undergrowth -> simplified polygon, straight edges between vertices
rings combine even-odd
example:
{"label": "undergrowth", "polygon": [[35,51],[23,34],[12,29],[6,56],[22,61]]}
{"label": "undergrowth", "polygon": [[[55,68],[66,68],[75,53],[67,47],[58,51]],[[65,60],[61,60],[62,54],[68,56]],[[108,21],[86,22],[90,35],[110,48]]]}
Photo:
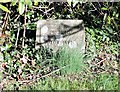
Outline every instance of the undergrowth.
{"label": "undergrowth", "polygon": [[[9,22],[6,24],[6,17],[7,13],[1,14],[0,19],[4,20],[2,25],[7,24],[5,29],[10,31],[11,35],[8,41],[5,44],[6,39],[1,36],[0,41],[0,81],[0,89],[7,90],[65,90],[78,90],[76,89],[84,90],[88,90],[86,89],[93,90],[91,89],[98,90],[118,90],[118,74],[119,70],[118,67],[119,59],[116,58],[120,56],[118,50],[120,45],[119,43],[120,23],[119,16],[119,10],[120,2],[116,3],[117,2],[101,2],[91,3],[93,2],[82,3],[78,2],[78,3],[58,2],[51,2],[53,3],[46,2],[40,3],[36,5],[28,4],[28,6],[33,6],[33,9],[28,7],[27,11],[24,15],[18,14],[17,9],[19,9],[19,13],[24,13],[24,8],[20,9],[19,4],[24,5],[23,1],[15,4],[15,6],[10,3],[4,3],[5,7],[10,6],[9,8],[12,13],[8,17]],[[50,49],[45,48],[41,47],[38,51],[34,49],[34,44],[31,42],[35,40],[35,38],[28,41],[27,42],[32,47],[26,46],[23,48],[18,45],[23,43],[21,40],[25,38],[21,32],[22,36],[20,35],[19,39],[16,39],[17,36],[15,36],[18,31],[26,30],[26,35],[32,39],[31,34],[35,35],[36,26],[34,22],[40,19],[50,19],[48,18],[55,19],[83,19],[85,25],[86,37],[86,50],[84,55],[77,49],[73,50],[73,49],[69,50],[68,48],[63,48],[56,53],[55,53]],[[49,8],[43,9],[35,8],[40,6],[47,7]],[[17,48],[13,46],[17,41]],[[2,7],[3,11],[6,8]],[[51,10],[50,11],[46,13],[47,10]],[[23,26],[26,25],[26,28]],[[53,7],[53,9],[50,8]],[[32,0],[27,0],[30,1]]]}
{"label": "undergrowth", "polygon": [[15,89],[24,90],[118,90],[118,77],[114,75],[100,74],[102,75],[98,75],[98,77],[94,77],[91,81],[90,79],[86,77],[87,78],[81,78],[83,79],[79,81],[75,79],[72,81],[71,81],[68,79],[64,77],[56,78],[48,77],[43,80],[39,80],[34,83],[25,84],[21,85],[21,84],[15,81],[13,82],[8,83],[9,86],[6,85],[4,88],[4,90],[17,90]]}
{"label": "undergrowth", "polygon": [[[37,57],[35,62],[38,63],[34,66],[29,64],[29,56],[26,60],[28,65],[23,67],[22,70],[21,74],[19,74],[18,69],[19,71],[19,67],[14,68],[15,64],[17,66],[24,65],[24,63],[21,64],[19,61],[21,57],[17,57],[19,58],[13,66],[13,61],[8,62],[7,66],[11,65],[9,69],[9,67],[5,68],[5,69],[4,73],[8,74],[3,76],[7,76],[6,78],[10,79],[6,81],[4,77],[2,81],[6,82],[4,86],[3,90],[117,90],[118,88],[118,76],[107,72],[103,73],[99,73],[95,71],[90,69],[90,67],[88,67],[86,63],[89,59],[90,58],[86,59],[84,54],[82,54],[78,48],[76,49],[69,49],[64,47],[56,53],[52,53],[48,48],[48,50],[44,48],[44,51],[38,50],[39,51],[43,53],[39,54],[41,53],[37,54],[34,56],[38,55],[39,59]],[[43,57],[40,58],[41,55],[44,56],[45,56],[45,58]],[[14,80],[18,77],[20,77],[16,80]],[[47,54],[49,57],[46,57]],[[14,56],[11,60],[13,60]],[[10,76],[13,75],[14,73],[14,76]],[[44,55],[41,54],[43,54],[44,52]],[[16,73],[16,78],[15,76]]]}
{"label": "undergrowth", "polygon": [[67,47],[66,48],[65,46],[61,48],[60,51],[57,52],[55,57],[57,62],[57,65],[61,67],[66,66],[65,68],[61,70],[62,75],[63,74],[78,73],[81,71],[82,71],[85,66],[84,55],[82,51],[81,52],[79,45],[77,48],[73,48],[71,49]]}

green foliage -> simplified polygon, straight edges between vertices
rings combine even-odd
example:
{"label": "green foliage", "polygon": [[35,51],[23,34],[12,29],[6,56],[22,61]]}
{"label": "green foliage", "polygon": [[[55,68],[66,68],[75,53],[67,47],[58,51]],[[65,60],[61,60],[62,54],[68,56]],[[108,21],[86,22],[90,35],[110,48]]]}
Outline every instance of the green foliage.
{"label": "green foliage", "polygon": [[15,6],[18,1],[19,0],[13,0],[12,2],[12,6]]}
{"label": "green foliage", "polygon": [[[32,3],[32,0],[21,0],[18,3],[18,0],[14,0],[14,1],[8,4],[0,4],[1,9],[7,12],[12,12],[9,16],[9,22],[6,28],[11,31],[10,44],[6,43],[2,46],[0,46],[1,50],[0,55],[1,59],[0,60],[0,64],[7,64],[4,68],[4,72],[5,76],[12,78],[14,82],[10,82],[10,86],[6,86],[6,89],[15,89],[18,87],[19,89],[34,90],[39,88],[40,90],[51,89],[49,90],[74,89],[87,89],[104,90],[109,89],[113,90],[118,88],[118,83],[117,85],[118,80],[116,75],[114,76],[110,74],[96,74],[92,74],[96,70],[89,70],[90,67],[85,66],[89,59],[93,65],[97,55],[102,52],[106,54],[119,55],[118,49],[119,47],[119,32],[120,34],[119,26],[120,28],[119,9],[120,3],[98,2],[94,3],[90,2],[86,3],[80,2],[76,2],[79,0],[72,0],[75,2],[71,2],[71,0],[67,0],[67,2],[39,2],[39,0],[34,0],[34,3]],[[85,27],[86,35],[86,55],[81,54],[78,49],[74,50],[68,50],[67,48],[63,48],[55,54],[51,49],[41,47],[39,50],[35,50],[34,45],[34,38],[27,39],[25,38],[25,46],[26,47],[22,48],[21,44],[24,37],[19,36],[17,41],[16,38],[16,32],[23,30],[26,30],[26,34],[28,37],[27,33],[29,30],[36,31],[36,26],[35,22],[41,19],[50,19],[48,18],[57,19],[83,19]],[[27,77],[30,75],[36,78],[39,74],[39,78],[53,72],[52,76],[58,75],[58,78],[48,78],[46,76],[45,79],[41,79],[32,85],[22,86],[18,81],[20,76],[25,80],[30,80],[35,81]],[[75,79],[72,83],[69,78],[69,80],[63,77],[70,73],[74,78],[76,74],[81,73],[82,70],[84,76],[78,75],[79,81]],[[18,45],[15,48],[14,43],[18,41]],[[102,60],[98,61],[101,62],[105,58],[99,57]],[[25,13],[25,6],[28,7],[27,8]],[[23,72],[20,74],[20,68]],[[0,79],[2,78],[2,74],[0,74]],[[27,42],[31,42],[28,46]],[[112,62],[111,60],[104,62]],[[26,25],[25,22],[25,16],[26,18]],[[93,66],[90,63],[89,66]],[[60,76],[62,76],[60,80],[59,78]],[[93,80],[91,77],[89,76],[93,76]],[[10,5],[10,7],[6,7]],[[100,67],[98,66],[98,68],[102,68]]]}
{"label": "green foliage", "polygon": [[62,75],[63,74],[72,73],[78,73],[84,69],[82,68],[85,68],[84,60],[84,56],[82,52],[81,54],[81,50],[80,52],[79,48],[71,49],[66,48],[68,47],[63,47],[56,55],[56,57],[55,55],[57,62],[56,60],[58,66],[59,65],[61,67],[67,66],[65,68],[61,70]]}
{"label": "green foliage", "polygon": [[70,7],[71,6],[72,6],[71,2],[72,4],[73,2],[73,6],[74,8],[76,4],[80,1],[82,0],[67,0],[67,1]]}
{"label": "green foliage", "polygon": [[0,0],[0,2],[5,3],[12,1],[10,0]]}
{"label": "green foliage", "polygon": [[10,12],[7,7],[6,7],[1,4],[0,5],[0,9],[2,9],[2,10],[10,13]]}
{"label": "green foliage", "polygon": [[32,1],[31,0],[27,0],[23,1],[25,0],[20,0],[18,8],[19,10],[19,14],[22,15],[24,13],[25,9],[25,5],[28,5],[30,9],[31,7],[32,9]]}
{"label": "green foliage", "polygon": [[17,88],[20,90],[84,90],[82,89],[87,90],[118,90],[118,80],[117,76],[113,75],[101,74],[102,75],[98,75],[98,77],[94,78],[90,81],[90,79],[88,78],[83,77],[86,79],[79,81],[76,80],[70,81],[68,79],[61,77],[63,78],[55,78],[49,77],[44,80],[39,80],[35,83],[24,85],[26,84],[22,85],[19,83],[14,81],[14,82],[9,83],[9,87],[8,84],[4,90],[13,90]]}
{"label": "green foliage", "polygon": [[24,12],[25,8],[24,0],[20,0],[18,10],[19,8],[19,13],[21,16]]}

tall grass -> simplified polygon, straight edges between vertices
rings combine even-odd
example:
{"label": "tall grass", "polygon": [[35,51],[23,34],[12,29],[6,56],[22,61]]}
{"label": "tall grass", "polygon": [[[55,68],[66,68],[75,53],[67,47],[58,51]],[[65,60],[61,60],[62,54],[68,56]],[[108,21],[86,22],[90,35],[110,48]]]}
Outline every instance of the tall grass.
{"label": "tall grass", "polygon": [[80,48],[71,48],[71,49],[67,47],[65,47],[65,46],[61,48],[60,51],[57,52],[56,57],[55,55],[56,61],[58,66],[62,67],[67,66],[65,68],[61,70],[62,75],[63,74],[70,73],[79,73],[81,71],[83,71],[81,70],[85,67],[84,60],[84,56],[83,52],[81,52]]}

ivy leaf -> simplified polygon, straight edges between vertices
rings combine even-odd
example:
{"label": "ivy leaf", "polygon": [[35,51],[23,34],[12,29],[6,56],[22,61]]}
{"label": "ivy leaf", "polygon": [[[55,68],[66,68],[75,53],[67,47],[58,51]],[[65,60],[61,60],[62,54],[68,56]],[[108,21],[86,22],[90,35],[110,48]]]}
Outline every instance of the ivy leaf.
{"label": "ivy leaf", "polygon": [[10,12],[7,7],[6,7],[1,4],[0,5],[0,9],[2,9],[2,10],[10,13]]}
{"label": "ivy leaf", "polygon": [[71,2],[74,0],[67,0],[67,1],[69,5],[70,6],[71,6]]}
{"label": "ivy leaf", "polygon": [[5,2],[3,3],[10,2],[11,2],[11,0],[0,0],[0,2]]}
{"label": "ivy leaf", "polygon": [[74,1],[73,3],[73,7],[75,7],[78,2],[79,1]]}
{"label": "ivy leaf", "polygon": [[109,25],[111,23],[111,19],[109,15],[107,18],[108,21],[107,21]]}
{"label": "ivy leaf", "polygon": [[101,10],[108,10],[108,8],[104,7],[102,7]]}
{"label": "ivy leaf", "polygon": [[34,0],[34,5],[37,6],[38,4],[38,0]]}
{"label": "ivy leaf", "polygon": [[13,6],[17,4],[16,3],[19,1],[17,0],[13,0],[12,3]]}
{"label": "ivy leaf", "polygon": [[105,13],[104,16],[103,21],[105,21],[107,17],[107,13]]}
{"label": "ivy leaf", "polygon": [[24,12],[25,8],[24,0],[20,0],[18,10],[19,8],[19,13],[21,16]]}
{"label": "ivy leaf", "polygon": [[32,1],[30,0],[25,0],[25,3],[30,7],[28,8],[32,8]]}

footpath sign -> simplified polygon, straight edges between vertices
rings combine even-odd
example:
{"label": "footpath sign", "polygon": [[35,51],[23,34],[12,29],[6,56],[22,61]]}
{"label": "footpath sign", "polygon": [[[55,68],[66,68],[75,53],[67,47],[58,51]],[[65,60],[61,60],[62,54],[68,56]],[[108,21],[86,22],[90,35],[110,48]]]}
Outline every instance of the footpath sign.
{"label": "footpath sign", "polygon": [[85,34],[83,22],[82,20],[40,20],[37,22],[36,39],[36,43],[35,47],[36,49],[40,48],[41,45],[45,47],[53,49],[55,51],[62,47],[67,47],[69,49],[79,48],[80,50],[84,52],[85,50]]}

